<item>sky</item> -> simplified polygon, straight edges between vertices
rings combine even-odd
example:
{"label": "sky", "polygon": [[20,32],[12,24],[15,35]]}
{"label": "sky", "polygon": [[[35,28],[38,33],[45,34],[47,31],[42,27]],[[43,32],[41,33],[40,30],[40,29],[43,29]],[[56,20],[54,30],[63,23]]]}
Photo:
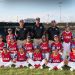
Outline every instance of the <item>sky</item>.
{"label": "sky", "polygon": [[58,22],[75,22],[75,0],[61,0],[62,4],[61,5],[61,12],[60,9],[60,3],[59,5],[60,0],[0,0],[0,21],[11,21],[13,22],[21,20],[19,19],[34,18],[39,17],[41,18],[41,22],[51,22],[51,20],[56,20]]}

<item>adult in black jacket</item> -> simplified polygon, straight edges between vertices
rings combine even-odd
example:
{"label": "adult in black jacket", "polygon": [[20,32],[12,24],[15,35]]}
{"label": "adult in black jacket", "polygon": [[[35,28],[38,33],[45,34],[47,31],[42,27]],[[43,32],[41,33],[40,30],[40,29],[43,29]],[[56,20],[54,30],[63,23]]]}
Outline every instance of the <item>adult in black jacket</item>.
{"label": "adult in black jacket", "polygon": [[58,28],[55,20],[54,19],[51,23],[51,27],[48,28],[48,39],[53,41],[54,35],[58,35],[59,37],[60,33],[60,29]]}
{"label": "adult in black jacket", "polygon": [[36,23],[33,28],[34,40],[34,44],[37,45],[35,44],[40,44],[41,42],[42,35],[44,34],[45,29],[43,25],[41,24],[40,23],[40,18],[36,18]]}
{"label": "adult in black jacket", "polygon": [[25,41],[27,37],[28,31],[28,29],[23,25],[25,25],[23,20],[20,20],[19,25],[20,26],[16,28],[15,32],[17,39],[17,43],[19,44],[23,44]]}

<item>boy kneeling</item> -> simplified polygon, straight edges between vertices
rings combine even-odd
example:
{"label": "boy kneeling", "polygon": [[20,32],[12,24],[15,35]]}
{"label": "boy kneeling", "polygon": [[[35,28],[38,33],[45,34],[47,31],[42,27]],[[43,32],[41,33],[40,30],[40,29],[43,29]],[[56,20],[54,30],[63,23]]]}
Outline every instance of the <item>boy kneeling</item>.
{"label": "boy kneeling", "polygon": [[30,69],[38,68],[43,69],[44,61],[43,56],[42,58],[42,54],[38,46],[36,46],[33,54],[33,59],[29,59],[29,63],[33,66],[30,67]]}
{"label": "boy kneeling", "polygon": [[2,62],[0,62],[0,66],[3,67],[11,67],[12,63],[10,52],[8,51],[7,47],[4,46],[3,49],[3,51],[1,55],[2,55]]}
{"label": "boy kneeling", "polygon": [[19,49],[19,50],[17,54],[17,60],[15,66],[16,64],[16,68],[22,67],[26,67],[24,66],[28,67],[29,63],[26,61],[28,60],[26,56],[26,53],[23,47],[21,46]]}
{"label": "boy kneeling", "polygon": [[56,70],[60,69],[61,71],[63,66],[64,66],[64,62],[61,57],[61,56],[58,51],[59,50],[54,49],[53,48],[52,53],[50,56],[49,62],[48,60],[45,60],[45,63],[48,68],[49,66],[49,70],[55,69]]}

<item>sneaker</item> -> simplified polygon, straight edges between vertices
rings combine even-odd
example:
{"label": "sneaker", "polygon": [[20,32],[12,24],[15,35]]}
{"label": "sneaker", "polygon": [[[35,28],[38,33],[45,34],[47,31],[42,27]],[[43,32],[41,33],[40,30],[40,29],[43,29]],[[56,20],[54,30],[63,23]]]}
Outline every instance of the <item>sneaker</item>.
{"label": "sneaker", "polygon": [[32,69],[36,68],[33,66],[28,67],[31,69]]}
{"label": "sneaker", "polygon": [[35,68],[40,68],[40,65],[35,65]]}
{"label": "sneaker", "polygon": [[51,68],[49,68],[49,71],[53,69]]}
{"label": "sneaker", "polygon": [[21,66],[20,64],[20,68],[23,68],[22,64]]}
{"label": "sneaker", "polygon": [[15,68],[20,68],[17,66],[15,66]]}
{"label": "sneaker", "polygon": [[52,69],[57,70],[58,70],[57,66],[56,66]]}
{"label": "sneaker", "polygon": [[11,68],[11,65],[8,67]]}
{"label": "sneaker", "polygon": [[70,67],[70,71],[73,71],[75,69],[71,68]]}
{"label": "sneaker", "polygon": [[58,69],[61,70],[63,70],[63,68]]}
{"label": "sneaker", "polygon": [[41,67],[40,65],[40,69],[43,69],[42,65]]}
{"label": "sneaker", "polygon": [[4,68],[4,65],[1,65],[1,68]]}

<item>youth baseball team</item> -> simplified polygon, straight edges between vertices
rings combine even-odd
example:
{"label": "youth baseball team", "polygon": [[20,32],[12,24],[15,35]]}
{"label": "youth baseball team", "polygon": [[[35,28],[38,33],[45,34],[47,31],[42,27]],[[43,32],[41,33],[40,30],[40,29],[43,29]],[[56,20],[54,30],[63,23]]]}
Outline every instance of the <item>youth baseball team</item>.
{"label": "youth baseball team", "polygon": [[[2,35],[0,35],[0,67],[12,67],[13,63],[15,66],[15,68],[25,67],[29,67],[31,69],[37,68],[42,69],[44,68],[44,66],[48,67],[50,71],[51,70],[55,69],[59,70],[63,70],[63,66],[67,65],[68,66],[69,66],[71,71],[75,70],[75,36],[70,30],[70,29],[69,25],[65,25],[65,27],[63,31],[62,31],[60,35],[52,33],[53,34],[55,34],[52,37],[53,40],[49,40],[48,36],[44,34],[48,34],[47,33],[43,33],[43,28],[44,30],[43,26],[39,25],[39,19],[36,19],[36,26],[34,28],[35,31],[33,31],[36,37],[37,38],[32,39],[30,35],[25,36],[25,37],[24,39],[24,34],[28,33],[26,32],[26,28],[22,28],[23,26],[23,20],[20,21],[20,28],[18,28],[17,27],[16,32],[15,34],[11,33],[14,31],[10,28],[7,29],[8,33],[6,37],[6,42],[3,42],[3,38],[4,39]],[[54,31],[53,30],[53,28],[51,28],[50,31]],[[55,21],[52,21],[52,23],[55,23]],[[56,29],[55,33],[56,33],[57,29],[56,27],[55,31]]]}

